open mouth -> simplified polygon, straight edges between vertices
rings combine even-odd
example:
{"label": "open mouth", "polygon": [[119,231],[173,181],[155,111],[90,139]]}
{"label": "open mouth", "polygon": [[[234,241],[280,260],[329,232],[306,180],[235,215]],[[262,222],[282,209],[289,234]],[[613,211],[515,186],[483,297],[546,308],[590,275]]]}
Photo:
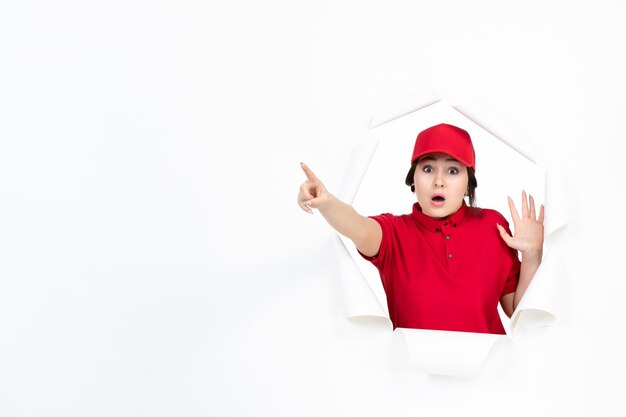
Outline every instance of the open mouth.
{"label": "open mouth", "polygon": [[431,204],[436,207],[440,207],[444,205],[445,203],[445,197],[441,195],[437,194],[431,197]]}

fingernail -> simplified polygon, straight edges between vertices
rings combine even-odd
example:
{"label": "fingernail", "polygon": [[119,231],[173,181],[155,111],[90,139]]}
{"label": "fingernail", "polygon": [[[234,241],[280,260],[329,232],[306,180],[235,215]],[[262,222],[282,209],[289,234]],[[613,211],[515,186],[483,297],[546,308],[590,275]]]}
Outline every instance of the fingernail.
{"label": "fingernail", "polygon": [[304,204],[305,206],[310,207],[312,203],[311,204],[311,200],[307,200],[309,201],[305,201]]}

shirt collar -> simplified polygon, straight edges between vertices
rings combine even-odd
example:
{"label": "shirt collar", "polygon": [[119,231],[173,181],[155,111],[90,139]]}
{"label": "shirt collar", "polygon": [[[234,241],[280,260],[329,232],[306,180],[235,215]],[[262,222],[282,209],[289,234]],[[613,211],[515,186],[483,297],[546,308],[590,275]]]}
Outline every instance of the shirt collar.
{"label": "shirt collar", "polygon": [[447,218],[440,220],[429,216],[423,213],[420,204],[416,202],[413,206],[412,215],[418,225],[432,232],[440,232],[445,227],[455,227],[462,222],[468,209],[464,200],[461,207],[457,211]]}

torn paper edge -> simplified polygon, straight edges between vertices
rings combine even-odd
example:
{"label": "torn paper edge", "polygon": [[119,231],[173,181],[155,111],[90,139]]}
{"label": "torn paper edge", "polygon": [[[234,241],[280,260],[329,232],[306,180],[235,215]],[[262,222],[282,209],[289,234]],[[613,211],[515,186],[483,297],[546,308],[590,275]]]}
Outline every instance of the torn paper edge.
{"label": "torn paper edge", "polygon": [[[549,325],[555,320],[554,295],[554,274],[558,273],[559,258],[546,250],[542,264],[534,277],[511,320],[510,332],[512,336],[523,330]],[[526,141],[512,129],[488,116],[484,108],[462,104],[456,104],[451,107],[502,142],[537,165],[536,153]],[[548,236],[568,223],[567,202],[563,178],[546,169],[545,187],[546,217],[544,246],[548,244]],[[346,249],[343,245],[343,256],[349,257],[352,263],[343,260],[343,267],[350,278],[345,280],[344,290],[347,298],[353,298],[354,293],[352,287],[348,288],[347,282],[359,282],[361,287],[365,284],[369,289],[368,293],[361,289],[358,293],[367,293],[360,303],[346,302],[346,308],[349,317],[361,317],[372,316],[388,318],[367,282]],[[345,183],[341,193],[346,201],[353,201],[356,194],[376,150],[377,140],[372,134],[357,151],[352,173],[346,177],[359,178]],[[430,94],[420,96],[416,104],[410,105],[404,102],[372,118],[370,129],[395,120],[443,100]],[[496,342],[492,342],[487,350],[482,344],[482,352],[480,361],[474,361],[474,365],[461,369],[457,373],[465,375],[478,369]],[[418,367],[430,373],[439,373],[454,374],[432,366],[428,368],[422,364]],[[405,340],[407,332],[429,332],[421,329],[404,329]],[[413,343],[407,343],[412,357],[416,354]],[[464,332],[442,332],[455,338]],[[341,240],[337,239],[342,246]]]}
{"label": "torn paper edge", "polygon": [[416,369],[431,374],[458,376],[470,376],[477,373],[481,368],[484,362],[496,343],[509,340],[509,336],[484,333],[458,332],[420,329],[397,328],[404,337],[412,363]]}

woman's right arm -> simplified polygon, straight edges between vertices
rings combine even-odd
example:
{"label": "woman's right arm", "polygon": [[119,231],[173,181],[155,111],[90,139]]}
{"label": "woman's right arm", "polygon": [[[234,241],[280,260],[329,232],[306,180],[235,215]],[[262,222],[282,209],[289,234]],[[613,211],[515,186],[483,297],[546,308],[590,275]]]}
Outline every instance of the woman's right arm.
{"label": "woman's right arm", "polygon": [[382,230],[378,222],[370,218],[358,214],[353,207],[341,201],[327,191],[323,184],[305,164],[301,162],[301,166],[308,180],[302,184],[298,196],[298,204],[305,211],[313,213],[312,208],[317,208],[329,224],[338,232],[352,240],[360,252],[366,256],[375,256],[379,250],[382,238]]}

